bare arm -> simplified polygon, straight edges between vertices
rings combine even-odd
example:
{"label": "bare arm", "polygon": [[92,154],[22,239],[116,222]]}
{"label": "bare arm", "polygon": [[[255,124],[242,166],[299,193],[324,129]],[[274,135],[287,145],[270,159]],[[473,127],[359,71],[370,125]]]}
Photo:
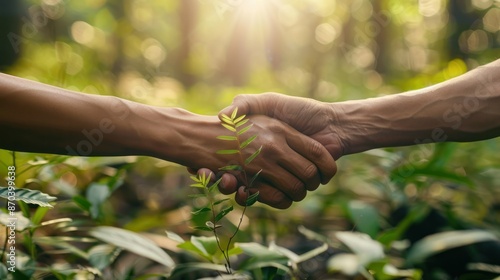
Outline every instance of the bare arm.
{"label": "bare arm", "polygon": [[[344,155],[357,153],[376,148],[415,145],[423,143],[442,142],[448,141],[452,142],[476,141],[500,136],[500,59],[453,79],[427,88],[404,93],[369,99],[332,103],[325,103],[311,99],[295,97],[274,93],[268,93],[256,95],[241,95],[236,97],[232,104],[220,112],[228,114],[237,105],[241,114],[262,114],[282,121],[321,143],[336,160]],[[238,190],[230,185],[221,189],[226,194]],[[285,194],[289,190],[284,189]]]}
{"label": "bare arm", "polygon": [[450,141],[460,142],[481,140],[500,136],[500,59],[452,79],[433,86],[409,92],[367,99],[333,103],[325,103],[310,99],[289,96],[273,93],[254,95],[241,95],[235,98],[233,104],[222,111],[222,113],[229,111],[235,106],[239,106],[241,114],[263,114],[281,120],[323,144],[336,159],[344,155],[356,153],[376,148],[413,145],[424,143]]}
{"label": "bare arm", "polygon": [[471,71],[463,75],[431,87],[404,93],[369,99],[336,103],[330,104],[332,119],[331,126],[339,126],[343,145],[343,154],[351,154],[375,148],[412,145],[435,142],[465,142],[482,140],[500,136],[500,59],[494,62]]}
{"label": "bare arm", "polygon": [[149,147],[155,143],[144,143],[149,138],[143,136],[150,131],[145,131],[144,122],[147,118],[158,119],[158,115],[163,113],[166,117],[176,110],[161,112],[157,109],[110,96],[87,95],[3,74],[0,74],[0,128],[4,133],[0,140],[0,147],[8,149],[22,151],[81,155],[85,156],[94,155],[150,154],[154,152]]}
{"label": "bare arm", "polygon": [[[228,149],[227,144],[215,137],[228,133],[220,124],[216,116],[202,116],[177,108],[164,108],[145,105],[114,97],[83,94],[3,74],[0,74],[0,129],[2,133],[0,140],[0,148],[20,151],[90,156],[146,155],[174,162],[197,169],[204,167],[215,170],[236,160],[230,156],[215,154],[217,150]],[[263,168],[259,189],[264,194],[260,200],[275,207],[286,208],[294,201],[303,200],[307,191],[317,188],[320,182],[328,181],[336,171],[335,162],[321,144],[299,133],[286,124],[263,116],[255,116],[250,119],[254,125],[249,133],[258,134],[257,140],[252,143],[248,150],[252,152],[262,146],[262,155],[257,158],[249,168],[250,177]],[[232,181],[231,185],[237,187],[236,182]]]}

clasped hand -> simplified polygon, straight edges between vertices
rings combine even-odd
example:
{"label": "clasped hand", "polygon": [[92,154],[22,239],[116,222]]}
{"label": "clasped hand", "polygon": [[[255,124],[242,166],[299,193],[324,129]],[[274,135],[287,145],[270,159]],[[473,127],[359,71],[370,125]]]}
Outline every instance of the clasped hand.
{"label": "clasped hand", "polygon": [[233,104],[221,111],[219,116],[228,115],[237,107],[240,115],[245,114],[250,116],[250,121],[254,124],[250,133],[259,135],[248,150],[257,149],[262,145],[262,150],[259,156],[245,169],[250,177],[262,170],[257,180],[249,190],[244,184],[245,180],[241,176],[240,172],[212,172],[213,167],[199,169],[198,174],[204,173],[211,176],[212,180],[221,179],[219,188],[222,193],[227,194],[235,193],[235,200],[243,206],[249,194],[259,191],[259,201],[279,209],[286,209],[295,201],[299,201],[305,198],[307,192],[317,189],[320,184],[326,184],[335,174],[337,169],[335,160],[341,156],[342,150],[339,136],[334,138],[335,133],[328,124],[332,122],[332,115],[323,103],[309,99],[293,97],[271,93],[256,95],[241,95],[235,98]]}

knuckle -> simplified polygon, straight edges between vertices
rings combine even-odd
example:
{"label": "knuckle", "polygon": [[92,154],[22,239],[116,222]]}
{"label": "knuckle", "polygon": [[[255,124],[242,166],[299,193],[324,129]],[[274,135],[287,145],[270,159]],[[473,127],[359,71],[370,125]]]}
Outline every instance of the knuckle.
{"label": "knuckle", "polygon": [[271,132],[276,133],[282,134],[284,131],[284,127],[279,121],[273,120],[269,120],[268,124],[268,128]]}
{"label": "knuckle", "polygon": [[247,94],[241,94],[237,95],[234,99],[234,103],[235,102],[237,103],[247,101],[245,100],[249,97],[248,96]]}
{"label": "knuckle", "polygon": [[309,145],[310,153],[311,155],[315,157],[320,157],[322,156],[324,152],[324,148],[320,143],[316,141],[312,141],[310,147]]}
{"label": "knuckle", "polygon": [[303,175],[307,181],[308,180],[314,178],[318,174],[318,170],[316,166],[312,163],[306,167],[303,171]]}
{"label": "knuckle", "polygon": [[291,198],[295,201],[300,201],[304,199],[306,195],[305,185],[302,182],[298,181],[292,185],[292,189],[290,194]]}
{"label": "knuckle", "polygon": [[275,191],[270,197],[270,201],[269,202],[275,205],[277,205],[281,204],[285,201],[287,200],[287,199],[284,193],[279,191]]}
{"label": "knuckle", "polygon": [[267,153],[265,154],[274,155],[279,154],[280,149],[276,142],[267,142],[262,145],[263,148],[262,149]]}

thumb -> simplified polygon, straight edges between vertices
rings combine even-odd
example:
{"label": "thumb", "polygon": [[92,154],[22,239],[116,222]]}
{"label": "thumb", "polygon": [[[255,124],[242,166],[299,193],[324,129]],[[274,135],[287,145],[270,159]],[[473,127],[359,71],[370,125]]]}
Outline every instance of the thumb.
{"label": "thumb", "polygon": [[237,116],[246,115],[265,115],[273,118],[274,112],[273,103],[275,102],[274,97],[275,94],[269,93],[265,93],[263,94],[244,94],[236,96],[233,101],[232,104],[221,110],[219,114],[219,118],[221,119],[223,114],[229,116],[237,109]]}

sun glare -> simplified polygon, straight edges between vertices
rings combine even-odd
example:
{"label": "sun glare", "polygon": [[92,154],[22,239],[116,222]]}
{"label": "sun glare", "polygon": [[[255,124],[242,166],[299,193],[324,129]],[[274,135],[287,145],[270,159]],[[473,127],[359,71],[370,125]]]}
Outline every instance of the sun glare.
{"label": "sun glare", "polygon": [[254,54],[260,53],[265,54],[267,53],[276,35],[277,27],[276,16],[280,7],[278,0],[241,0],[239,5],[235,5],[233,28],[239,32],[239,38],[246,43],[251,44]]}

